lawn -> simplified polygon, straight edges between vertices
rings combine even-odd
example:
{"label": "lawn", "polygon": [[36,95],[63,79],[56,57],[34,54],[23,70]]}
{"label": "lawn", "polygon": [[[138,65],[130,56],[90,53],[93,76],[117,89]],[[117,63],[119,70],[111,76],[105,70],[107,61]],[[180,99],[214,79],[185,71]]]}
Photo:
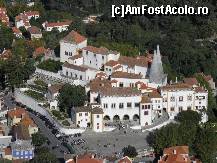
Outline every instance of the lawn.
{"label": "lawn", "polygon": [[25,90],[25,94],[33,98],[38,101],[45,101],[44,95],[41,93],[39,93],[35,91],[31,90],[27,90],[26,92]]}

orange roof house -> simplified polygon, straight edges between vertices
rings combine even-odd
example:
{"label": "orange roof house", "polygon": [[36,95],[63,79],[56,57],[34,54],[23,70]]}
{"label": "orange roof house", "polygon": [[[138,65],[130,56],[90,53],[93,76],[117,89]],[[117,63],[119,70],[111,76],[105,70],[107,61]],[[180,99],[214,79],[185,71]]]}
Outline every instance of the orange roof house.
{"label": "orange roof house", "polygon": [[[173,147],[165,148],[163,152],[163,155],[158,162],[159,163],[191,163],[193,161],[191,157],[189,157],[189,147],[187,146],[175,146]],[[195,161],[195,158],[194,159]]]}
{"label": "orange roof house", "polygon": [[71,42],[77,44],[79,44],[85,41],[86,40],[88,39],[77,32],[73,30],[74,31],[71,31],[68,35],[63,38],[63,41],[67,42]]}

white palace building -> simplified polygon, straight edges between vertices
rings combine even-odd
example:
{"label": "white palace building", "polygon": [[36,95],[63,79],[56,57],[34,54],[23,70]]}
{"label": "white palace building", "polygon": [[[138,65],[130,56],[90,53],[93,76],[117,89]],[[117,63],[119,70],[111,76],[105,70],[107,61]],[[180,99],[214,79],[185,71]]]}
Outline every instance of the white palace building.
{"label": "white palace building", "polygon": [[159,46],[158,45],[153,55],[149,54],[145,56],[130,57],[122,56],[119,52],[110,50],[103,47],[95,47],[87,45],[87,38],[72,30],[67,36],[60,41],[60,61],[64,63],[62,67],[61,75],[67,78],[79,80],[81,85],[85,86],[86,91],[89,97],[89,101],[88,105],[81,108],[73,108],[72,111],[73,119],[78,127],[92,127],[95,132],[103,132],[104,122],[107,121],[136,121],[142,126],[152,125],[154,119],[162,115],[163,111],[166,111],[172,120],[179,112],[186,110],[191,110],[200,111],[207,108],[208,92],[197,84],[193,86],[183,82],[167,85],[167,75],[164,74]]}

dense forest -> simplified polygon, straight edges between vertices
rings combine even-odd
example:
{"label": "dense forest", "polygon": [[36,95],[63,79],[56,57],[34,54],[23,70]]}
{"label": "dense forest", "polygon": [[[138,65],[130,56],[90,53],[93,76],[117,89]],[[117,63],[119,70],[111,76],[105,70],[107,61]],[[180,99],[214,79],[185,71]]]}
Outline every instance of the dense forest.
{"label": "dense forest", "polygon": [[[160,44],[165,66],[165,70],[169,73],[169,77],[173,80],[175,76],[189,76],[197,72],[203,71],[204,73],[211,74],[217,79],[217,62],[216,51],[217,47],[215,42],[217,27],[217,0],[150,0],[82,0],[42,0],[43,3],[46,9],[53,10],[64,11],[71,14],[75,17],[79,18],[91,14],[102,14],[99,24],[94,24],[80,27],[79,30],[90,38],[90,43],[96,45],[102,45],[119,50],[126,55],[138,55],[138,51],[140,51],[142,55],[147,50],[153,49],[156,44]],[[196,7],[199,6],[205,6],[209,7],[210,13],[208,16],[162,16],[158,15],[152,16],[148,15],[138,16],[129,16],[125,18],[119,18],[121,17],[113,18],[111,16],[111,5],[117,5],[126,4],[130,4],[134,6],[139,6],[143,4],[146,4],[150,6],[159,6],[169,4],[173,6],[182,6],[187,5]]]}

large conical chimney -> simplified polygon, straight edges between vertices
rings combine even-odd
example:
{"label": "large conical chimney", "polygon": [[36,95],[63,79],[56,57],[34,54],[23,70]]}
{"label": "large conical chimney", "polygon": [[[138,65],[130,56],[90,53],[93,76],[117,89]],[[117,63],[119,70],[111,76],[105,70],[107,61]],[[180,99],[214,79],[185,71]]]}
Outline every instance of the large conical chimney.
{"label": "large conical chimney", "polygon": [[150,76],[149,74],[150,80],[150,82],[153,83],[158,84],[162,84],[164,83],[165,75],[163,71],[163,68],[161,58],[160,49],[158,44],[157,46],[157,50],[154,50],[154,54],[152,63],[150,71]]}

